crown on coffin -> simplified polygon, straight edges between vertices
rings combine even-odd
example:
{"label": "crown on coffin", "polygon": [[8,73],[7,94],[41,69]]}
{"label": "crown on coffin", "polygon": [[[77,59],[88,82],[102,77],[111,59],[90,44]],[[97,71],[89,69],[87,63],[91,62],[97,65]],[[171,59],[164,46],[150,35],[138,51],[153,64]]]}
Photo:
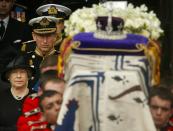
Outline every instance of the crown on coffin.
{"label": "crown on coffin", "polygon": [[119,17],[105,16],[98,16],[96,19],[96,25],[97,29],[95,33],[94,32],[94,36],[95,38],[104,39],[112,39],[110,40],[118,39],[122,39],[126,38],[126,35],[123,33],[124,21],[123,19]]}

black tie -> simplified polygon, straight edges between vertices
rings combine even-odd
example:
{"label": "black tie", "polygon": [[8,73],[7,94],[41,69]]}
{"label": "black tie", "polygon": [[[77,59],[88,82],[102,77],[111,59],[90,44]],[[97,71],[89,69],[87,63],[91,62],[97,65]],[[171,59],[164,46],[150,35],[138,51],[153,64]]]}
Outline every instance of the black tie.
{"label": "black tie", "polygon": [[4,22],[2,21],[0,21],[0,26],[1,24],[0,29],[0,39],[2,39],[4,34],[5,30]]}

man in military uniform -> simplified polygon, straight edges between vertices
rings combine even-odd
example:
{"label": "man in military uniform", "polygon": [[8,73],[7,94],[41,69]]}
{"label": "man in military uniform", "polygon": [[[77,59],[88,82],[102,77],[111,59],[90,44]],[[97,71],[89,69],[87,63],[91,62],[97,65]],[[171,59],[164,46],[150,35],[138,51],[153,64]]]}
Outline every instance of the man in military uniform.
{"label": "man in military uniform", "polygon": [[[64,20],[68,18],[68,17],[71,13],[71,9],[68,8],[64,6],[56,4],[47,4],[43,5],[39,7],[38,7],[36,11],[39,16],[52,16],[56,18],[57,18],[57,22],[56,24],[57,28],[56,33],[57,33],[56,37],[55,48],[57,50],[59,50],[60,45],[63,40],[65,36],[64,29]],[[35,48],[34,40],[30,40],[32,41],[23,42],[23,45],[21,50],[25,52],[34,50]]]}
{"label": "man in military uniform", "polygon": [[40,64],[44,58],[50,55],[58,55],[59,53],[56,49],[55,51],[54,45],[56,41],[56,29],[57,31],[56,25],[57,19],[53,17],[49,16],[44,16],[40,17],[34,18],[29,21],[29,23],[33,28],[32,37],[33,35],[33,40],[35,41],[36,47],[34,51],[28,52],[24,54],[30,66],[35,68],[37,72],[34,78],[31,83],[33,83],[30,85],[31,89],[38,80],[40,75],[39,70]]}
{"label": "man in military uniform", "polygon": [[35,93],[30,95],[25,99],[25,100],[23,104],[23,108],[22,109],[23,115],[20,116],[17,123],[17,130],[20,131],[29,131],[36,130],[47,131],[51,131],[51,129],[47,127],[48,123],[47,121],[42,118],[42,114],[39,107],[38,108],[39,99],[38,95]]}
{"label": "man in military uniform", "polygon": [[38,15],[54,16],[54,17],[58,19],[58,21],[56,25],[57,27],[57,40],[55,46],[55,48],[59,50],[59,47],[62,41],[65,36],[64,29],[64,20],[68,18],[68,17],[71,13],[71,9],[68,8],[64,6],[56,4],[50,3],[48,4],[43,5],[39,7],[38,7],[36,11]]}
{"label": "man in military uniform", "polygon": [[43,119],[44,117],[48,123],[49,127],[53,130],[55,130],[55,128],[57,125],[57,120],[61,106],[62,102],[62,94],[59,92],[52,90],[46,90],[48,91],[44,91],[42,95],[40,97],[39,102],[39,106],[41,111],[43,115]]}

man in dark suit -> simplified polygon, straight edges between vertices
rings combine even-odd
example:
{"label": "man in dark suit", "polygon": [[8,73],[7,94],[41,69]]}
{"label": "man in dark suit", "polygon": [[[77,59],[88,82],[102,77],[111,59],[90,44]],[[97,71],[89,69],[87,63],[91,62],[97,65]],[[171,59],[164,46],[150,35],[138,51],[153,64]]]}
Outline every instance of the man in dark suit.
{"label": "man in dark suit", "polygon": [[[10,57],[14,56],[15,52],[16,54],[17,53],[16,50],[20,49],[20,42],[30,40],[32,38],[30,28],[29,30],[29,26],[25,25],[25,24],[14,19],[10,17],[10,13],[14,3],[14,0],[1,0],[0,3],[0,46],[1,44],[0,52],[3,51],[5,50],[3,49],[8,49],[3,53],[7,54],[13,52],[14,54],[11,55]],[[0,69],[2,69],[4,65],[1,64],[3,63],[5,64],[10,58],[3,57],[3,61],[1,60],[3,55],[2,52],[0,56],[0,60],[1,66],[0,64]],[[10,52],[9,51],[10,49]],[[4,59],[5,58],[7,59]]]}
{"label": "man in dark suit", "polygon": [[[30,28],[29,30],[29,26],[28,26],[23,23],[11,18],[10,13],[12,8],[14,4],[14,0],[0,0],[0,48],[0,72],[1,74],[1,70],[5,68],[5,67],[11,59],[15,57],[20,51],[20,44],[22,41],[26,41],[31,39],[32,38]],[[1,85],[3,84],[0,80],[0,86],[4,87],[6,87]],[[2,89],[1,87],[0,90]]]}

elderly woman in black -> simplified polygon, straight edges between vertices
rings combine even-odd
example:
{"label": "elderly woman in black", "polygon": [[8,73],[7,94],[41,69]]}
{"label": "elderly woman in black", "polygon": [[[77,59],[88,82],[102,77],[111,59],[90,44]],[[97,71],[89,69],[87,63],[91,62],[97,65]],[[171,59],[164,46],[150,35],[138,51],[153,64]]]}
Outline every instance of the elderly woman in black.
{"label": "elderly woman in black", "polygon": [[27,65],[25,60],[23,56],[18,56],[8,64],[6,68],[2,74],[1,78],[3,81],[10,82],[11,86],[11,88],[5,90],[0,93],[0,131],[17,131],[16,124],[18,117],[21,115],[22,111],[22,104],[24,100],[29,94],[34,93],[34,92],[29,89],[28,86],[28,82],[34,73],[35,72],[33,68],[32,68]]}

